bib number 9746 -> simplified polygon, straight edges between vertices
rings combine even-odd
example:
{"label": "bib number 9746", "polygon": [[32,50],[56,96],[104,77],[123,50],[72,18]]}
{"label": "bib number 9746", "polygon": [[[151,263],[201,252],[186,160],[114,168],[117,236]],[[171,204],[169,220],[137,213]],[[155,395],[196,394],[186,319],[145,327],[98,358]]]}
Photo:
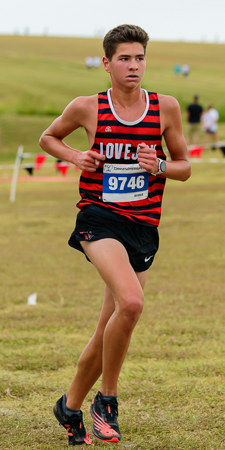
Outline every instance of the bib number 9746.
{"label": "bib number 9746", "polygon": [[140,175],[136,177],[135,176],[131,176],[130,178],[126,176],[121,177],[111,176],[108,181],[109,183],[109,189],[111,190],[115,190],[124,191],[125,189],[129,190],[129,189],[133,190],[138,189],[142,189],[144,186],[144,175]]}
{"label": "bib number 9746", "polygon": [[147,198],[148,194],[148,187],[149,173],[143,169],[137,164],[130,165],[110,164],[104,164],[103,173],[103,202],[128,202],[140,200]]}

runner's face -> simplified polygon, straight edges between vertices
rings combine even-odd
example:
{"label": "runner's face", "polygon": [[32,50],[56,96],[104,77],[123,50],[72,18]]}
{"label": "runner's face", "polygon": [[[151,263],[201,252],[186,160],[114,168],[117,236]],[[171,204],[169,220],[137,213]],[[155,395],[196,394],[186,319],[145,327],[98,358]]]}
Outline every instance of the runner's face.
{"label": "runner's face", "polygon": [[106,72],[110,73],[112,84],[120,85],[126,87],[133,88],[139,85],[144,75],[146,64],[146,58],[144,54],[144,50],[143,45],[137,42],[132,43],[123,43],[118,45],[116,52],[113,56],[111,61],[107,60],[109,59],[104,56],[103,61]]}

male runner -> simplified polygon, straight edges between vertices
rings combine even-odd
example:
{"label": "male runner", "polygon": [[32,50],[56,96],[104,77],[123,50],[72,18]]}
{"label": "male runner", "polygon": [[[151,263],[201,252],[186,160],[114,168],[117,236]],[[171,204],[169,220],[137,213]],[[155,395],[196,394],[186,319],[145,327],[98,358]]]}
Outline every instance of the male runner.
{"label": "male runner", "polygon": [[[121,436],[118,424],[117,384],[120,371],[127,352],[133,330],[142,312],[144,300],[143,290],[145,283],[148,269],[151,265],[158,248],[158,227],[160,218],[162,197],[166,178],[183,181],[189,178],[191,171],[185,140],[182,131],[181,117],[178,103],[174,98],[142,90],[140,84],[145,72],[146,60],[147,33],[139,27],[131,25],[121,25],[108,32],[103,41],[105,53],[103,60],[104,68],[111,78],[112,88],[93,96],[76,98],[66,108],[60,117],[55,120],[40,138],[40,145],[48,153],[59,159],[68,161],[76,165],[82,170],[79,187],[81,199],[78,203],[79,212],[77,216],[76,227],[69,240],[70,246],[82,251],[95,266],[105,283],[105,291],[103,305],[96,331],[79,358],[76,373],[68,390],[56,403],[53,409],[57,419],[68,431],[70,445],[87,444],[92,446],[92,441],[83,424],[81,406],[87,394],[102,374],[102,379],[99,391],[92,402],[90,411],[93,419],[93,433],[98,439],[109,442],[120,442]],[[84,152],[72,148],[63,143],[64,138],[79,127],[85,127],[90,149]],[[172,160],[167,161],[161,144],[163,134]]]}

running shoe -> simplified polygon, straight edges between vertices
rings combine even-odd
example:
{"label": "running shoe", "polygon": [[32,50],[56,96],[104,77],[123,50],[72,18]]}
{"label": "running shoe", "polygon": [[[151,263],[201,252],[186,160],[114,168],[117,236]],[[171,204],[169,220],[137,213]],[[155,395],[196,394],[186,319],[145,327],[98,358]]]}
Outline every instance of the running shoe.
{"label": "running shoe", "polygon": [[121,435],[118,424],[117,420],[118,412],[118,405],[116,396],[104,396],[99,392],[93,400],[90,408],[90,412],[93,419],[92,431],[95,437],[101,441],[112,442],[121,442]]}
{"label": "running shoe", "polygon": [[81,410],[77,411],[71,416],[64,414],[62,407],[62,403],[63,397],[61,397],[56,403],[53,408],[53,412],[60,425],[61,425],[67,430],[68,436],[68,445],[72,446],[85,444],[89,445],[93,445],[90,436],[86,430],[84,426],[83,419],[83,415]]}

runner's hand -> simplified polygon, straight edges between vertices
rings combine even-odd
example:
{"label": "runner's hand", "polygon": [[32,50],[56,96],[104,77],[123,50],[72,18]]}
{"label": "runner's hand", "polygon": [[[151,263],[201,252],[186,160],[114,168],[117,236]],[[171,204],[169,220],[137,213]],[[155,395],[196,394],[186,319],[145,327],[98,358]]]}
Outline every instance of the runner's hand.
{"label": "runner's hand", "polygon": [[150,173],[156,173],[158,170],[158,164],[157,153],[155,149],[150,147],[144,143],[140,143],[142,144],[139,144],[137,152],[138,156],[138,162],[141,168],[143,168]]}
{"label": "runner's hand", "polygon": [[90,172],[95,172],[98,167],[99,167],[101,162],[105,160],[105,156],[100,154],[95,151],[91,150],[88,150],[84,152],[80,152],[76,165],[82,170],[84,170]]}

